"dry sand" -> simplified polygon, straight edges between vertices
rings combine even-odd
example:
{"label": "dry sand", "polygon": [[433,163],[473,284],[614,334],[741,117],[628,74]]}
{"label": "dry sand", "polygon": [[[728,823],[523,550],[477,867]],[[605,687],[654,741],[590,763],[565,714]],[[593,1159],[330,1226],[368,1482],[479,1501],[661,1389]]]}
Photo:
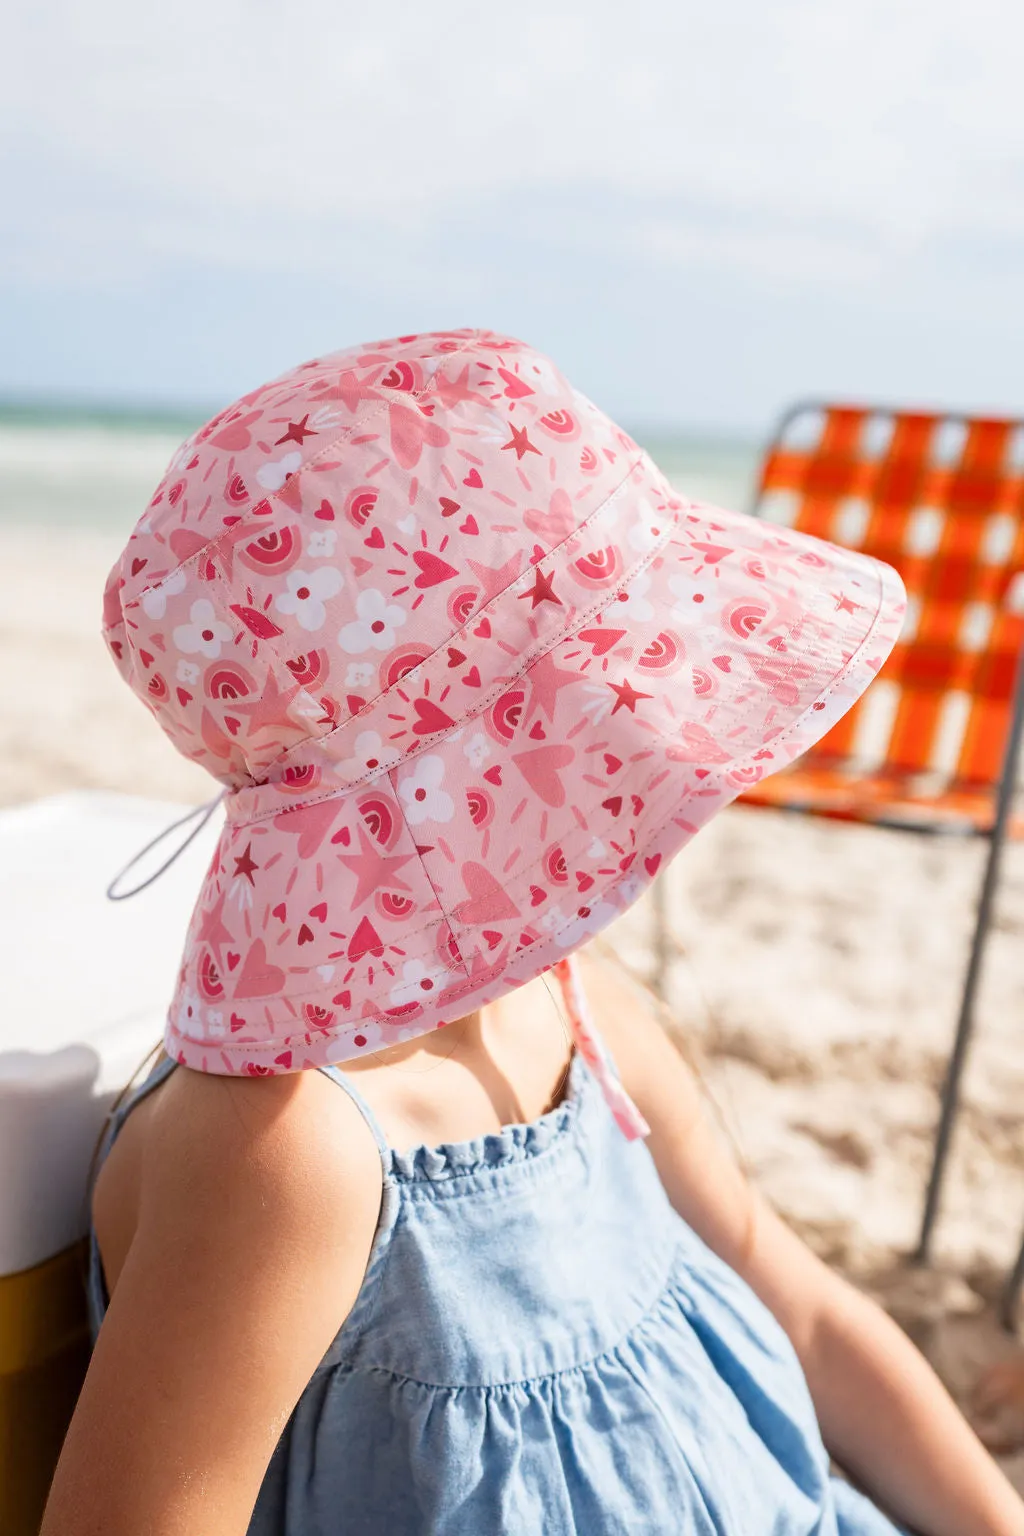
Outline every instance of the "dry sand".
{"label": "dry sand", "polygon": [[[950,1045],[984,850],[979,841],[923,838],[739,807],[722,814],[669,870],[666,894],[670,952],[664,987],[678,1025],[699,1054],[705,1082],[753,1178],[815,1250],[880,1298],[927,1352],[962,1401],[983,1364],[1019,1349],[995,1325],[993,1301],[1024,1227],[1024,846],[1008,849],[978,1013],[978,1028],[931,1271],[915,1272],[903,1260],[915,1237],[945,1055]],[[0,805],[79,787],[102,787],[195,803],[210,796],[209,777],[177,756],[116,675],[97,632],[101,587],[121,542],[112,536],[0,531]],[[648,899],[618,924],[608,938],[621,960],[643,978],[656,974],[654,911]],[[1004,1462],[1024,1490],[1024,1452]]]}

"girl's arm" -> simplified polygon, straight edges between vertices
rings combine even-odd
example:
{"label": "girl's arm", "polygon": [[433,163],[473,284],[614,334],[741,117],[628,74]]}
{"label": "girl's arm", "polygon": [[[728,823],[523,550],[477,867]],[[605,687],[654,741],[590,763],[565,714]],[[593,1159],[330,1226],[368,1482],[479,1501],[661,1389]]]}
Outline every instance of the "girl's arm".
{"label": "girl's arm", "polygon": [[59,1462],[40,1536],[244,1536],[269,1459],[290,1414],[360,1289],[382,1195],[380,1157],[351,1101],[315,1072],[262,1080],[212,1079],[184,1070],[173,1074],[154,1106],[143,1155],[137,1228],[119,1276]]}
{"label": "girl's arm", "polygon": [[632,985],[614,969],[588,958],[584,963],[600,1025],[619,1066],[624,1084],[653,1128],[648,1145],[673,1206],[713,1250],[746,1280],[787,1331],[804,1369],[826,1445],[835,1458],[896,1517],[927,1536],[1024,1536],[1024,1505],[974,1435],[926,1361],[884,1312],[818,1260],[757,1195],[722,1145],[693,1076]]}

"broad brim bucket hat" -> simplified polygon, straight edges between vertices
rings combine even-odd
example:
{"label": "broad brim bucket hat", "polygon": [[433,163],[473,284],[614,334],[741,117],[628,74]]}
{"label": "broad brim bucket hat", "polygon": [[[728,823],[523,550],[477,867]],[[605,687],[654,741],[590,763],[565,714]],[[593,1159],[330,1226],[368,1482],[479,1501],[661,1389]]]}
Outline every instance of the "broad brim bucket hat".
{"label": "broad brim bucket hat", "polygon": [[225,785],[226,823],[195,909],[166,1029],[166,1050],[183,1064],[213,1073],[281,1073],[349,1059],[453,1021],[556,965],[620,914],[715,812],[820,739],[866,689],[896,641],[905,605],[902,584],[891,568],[857,553],[679,495],[643,450],[529,345],[483,330],[400,337],[317,358],[243,397],[182,444],[111,576],[105,598],[105,638],[119,668],[181,752]]}

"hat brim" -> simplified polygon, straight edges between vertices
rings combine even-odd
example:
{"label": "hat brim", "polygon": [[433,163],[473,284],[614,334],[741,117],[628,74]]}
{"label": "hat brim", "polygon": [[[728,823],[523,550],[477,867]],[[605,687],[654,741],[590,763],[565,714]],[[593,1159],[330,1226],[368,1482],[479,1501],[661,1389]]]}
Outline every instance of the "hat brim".
{"label": "hat brim", "polygon": [[586,615],[465,724],[361,783],[306,800],[282,791],[272,812],[230,814],[196,906],[164,1042],[181,1063],[213,1073],[273,1073],[340,1062],[451,1022],[536,976],[596,934],[638,898],[660,870],[716,812],[761,778],[784,767],[822,737],[866,690],[898,637],[906,597],[892,568],[853,552],[737,514],[683,503],[671,536],[595,615],[592,590]]}

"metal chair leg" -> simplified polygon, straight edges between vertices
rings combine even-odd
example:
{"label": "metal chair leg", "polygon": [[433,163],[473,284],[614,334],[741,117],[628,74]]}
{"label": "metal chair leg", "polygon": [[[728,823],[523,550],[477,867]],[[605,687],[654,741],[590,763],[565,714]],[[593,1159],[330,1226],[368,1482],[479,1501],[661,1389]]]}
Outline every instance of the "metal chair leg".
{"label": "metal chair leg", "polygon": [[1013,1268],[1008,1278],[1002,1295],[1000,1307],[1000,1319],[1003,1327],[1010,1332],[1015,1332],[1021,1289],[1024,1284],[1024,1237],[1022,1237],[1021,1245]]}
{"label": "metal chair leg", "polygon": [[913,1261],[923,1264],[928,1262],[932,1237],[958,1104],[961,1077],[974,1024],[974,1006],[984,950],[989,930],[1002,853],[1016,786],[1024,713],[1024,656],[1024,652],[1018,660],[1013,711],[997,799],[996,812],[979,900],[978,913],[955,1038],[942,1091],[940,1115],[919,1238]]}

